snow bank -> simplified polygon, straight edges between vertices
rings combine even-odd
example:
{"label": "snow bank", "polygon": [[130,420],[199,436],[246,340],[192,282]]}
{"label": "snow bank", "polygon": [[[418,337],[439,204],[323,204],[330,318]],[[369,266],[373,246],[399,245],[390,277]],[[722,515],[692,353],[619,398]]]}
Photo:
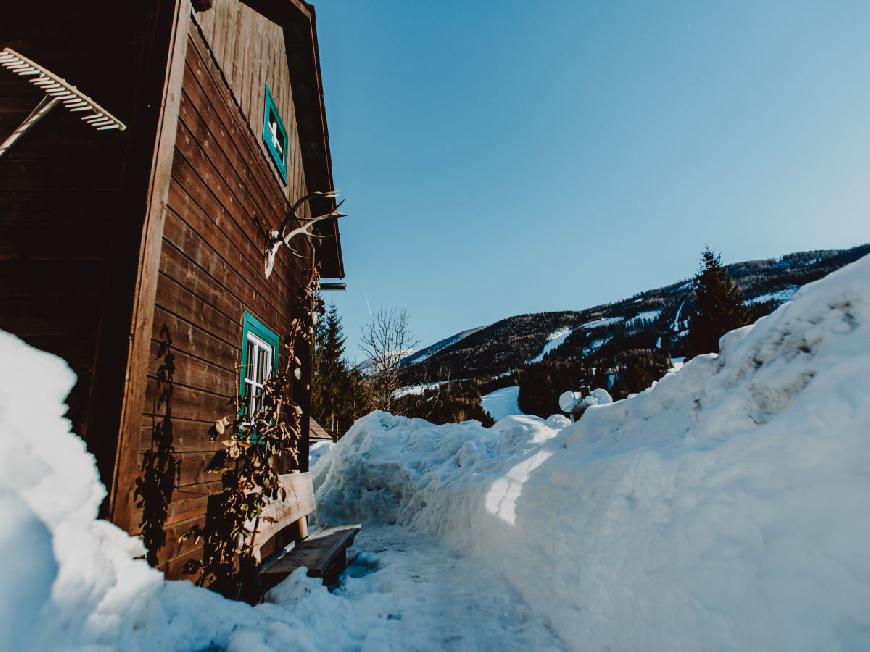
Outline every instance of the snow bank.
{"label": "snow bank", "polygon": [[721,355],[700,356],[635,398],[590,408],[576,425],[524,416],[505,419],[489,430],[472,423],[439,426],[376,412],[357,423],[315,473],[320,521],[364,519],[409,524],[438,535],[496,565],[571,648],[589,650],[870,650],[870,372],[870,256],[800,290],[791,302],[757,323],[724,336]]}
{"label": "snow bank", "polygon": [[309,449],[309,469],[311,469],[327,455],[331,451],[335,444],[331,441],[327,441],[318,441],[311,445]]}
{"label": "snow bank", "polygon": [[140,543],[109,523],[95,519],[105,491],[98,481],[94,460],[86,451],[82,441],[70,433],[63,402],[75,379],[66,364],[57,357],[32,349],[15,337],[0,330],[0,359],[4,371],[0,386],[0,564],[0,650],[46,652],[69,650],[144,652],[210,650],[238,651],[360,649],[370,637],[384,634],[374,606],[356,611],[354,603],[329,593],[320,583],[297,572],[281,585],[275,603],[254,607],[229,601],[187,582],[166,582],[161,574],[136,557],[145,554]]}

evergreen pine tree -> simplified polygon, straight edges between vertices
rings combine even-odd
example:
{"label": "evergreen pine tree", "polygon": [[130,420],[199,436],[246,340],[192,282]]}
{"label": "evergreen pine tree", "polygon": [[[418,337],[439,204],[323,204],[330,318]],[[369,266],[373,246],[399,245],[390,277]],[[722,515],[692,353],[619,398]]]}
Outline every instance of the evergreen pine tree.
{"label": "evergreen pine tree", "polygon": [[330,305],[323,318],[318,321],[315,334],[315,348],[313,366],[311,398],[312,415],[331,435],[336,436],[341,433],[343,410],[344,395],[347,385],[348,368],[344,356],[346,339],[342,330],[341,320],[335,305]]}
{"label": "evergreen pine tree", "polygon": [[749,322],[749,313],[743,303],[738,286],[722,267],[720,255],[707,248],[702,253],[700,270],[694,278],[696,311],[690,319],[689,330],[690,345],[693,353],[719,352],[719,338],[727,332],[744,325]]}

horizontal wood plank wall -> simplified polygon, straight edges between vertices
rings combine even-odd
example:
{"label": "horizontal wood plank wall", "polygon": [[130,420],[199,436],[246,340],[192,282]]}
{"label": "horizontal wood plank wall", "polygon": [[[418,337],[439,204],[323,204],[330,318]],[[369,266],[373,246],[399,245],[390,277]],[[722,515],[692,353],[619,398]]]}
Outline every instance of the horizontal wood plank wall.
{"label": "horizontal wood plank wall", "polygon": [[[165,543],[159,554],[159,565],[173,577],[179,577],[184,561],[201,558],[201,545],[191,540],[180,544],[177,538],[195,524],[203,525],[209,496],[220,491],[220,477],[207,469],[221,443],[208,439],[209,428],[218,418],[231,414],[238,385],[243,313],[248,310],[285,339],[297,291],[304,281],[302,271],[310,259],[293,258],[285,248],[279,253],[273,274],[267,281],[263,269],[264,241],[256,221],[275,229],[288,208],[285,190],[273,174],[258,141],[234,99],[198,25],[192,23],[187,59],[158,283],[147,400],[141,428],[140,465],[152,444],[154,428],[167,418],[167,409],[157,403],[160,343],[170,337],[174,368],[169,414],[172,430],[173,459],[178,463],[178,485],[172,495],[165,521]],[[294,178],[289,192],[296,197],[306,192],[301,174]],[[257,47],[252,42],[239,50]],[[138,513],[133,522],[142,521]]]}
{"label": "horizontal wood plank wall", "polygon": [[[14,333],[37,348],[59,355],[70,365],[78,378],[67,400],[73,430],[88,442],[91,451],[99,455],[87,430],[94,375],[106,302],[107,277],[120,272],[111,268],[113,254],[123,246],[118,237],[119,225],[134,222],[138,217],[125,212],[125,157],[136,130],[134,115],[140,110],[136,100],[137,82],[142,75],[143,45],[153,3],[126,3],[122,6],[104,1],[53,6],[49,9],[36,3],[7,3],[0,21],[0,43],[7,43],[83,90],[127,124],[127,131],[97,131],[63,108],[57,108],[26,133],[0,161],[0,329]],[[0,69],[0,141],[13,131],[44,96],[41,90],[5,69]],[[108,485],[112,476],[102,478]]]}
{"label": "horizontal wood plank wall", "polygon": [[[239,0],[215,0],[212,9],[194,15],[200,26],[203,36],[210,47],[233,95],[264,153],[266,149],[261,137],[264,115],[265,85],[269,85],[288,133],[287,191],[289,199],[294,200],[293,191],[303,177],[301,153],[288,64],[282,27],[272,22]],[[277,172],[270,166],[270,170],[278,178]]]}

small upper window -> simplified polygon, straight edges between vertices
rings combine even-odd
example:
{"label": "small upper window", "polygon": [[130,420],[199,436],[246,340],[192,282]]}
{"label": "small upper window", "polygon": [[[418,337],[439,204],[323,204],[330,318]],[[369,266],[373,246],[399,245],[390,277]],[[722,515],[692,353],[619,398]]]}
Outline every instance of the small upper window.
{"label": "small upper window", "polygon": [[287,132],[279,113],[275,100],[267,83],[265,87],[263,140],[283,181],[287,183],[287,149],[288,141]]}
{"label": "small upper window", "polygon": [[262,403],[263,385],[277,365],[278,359],[279,338],[276,334],[265,326],[249,313],[244,314],[241,367],[240,378],[240,390],[245,420],[251,421]]}

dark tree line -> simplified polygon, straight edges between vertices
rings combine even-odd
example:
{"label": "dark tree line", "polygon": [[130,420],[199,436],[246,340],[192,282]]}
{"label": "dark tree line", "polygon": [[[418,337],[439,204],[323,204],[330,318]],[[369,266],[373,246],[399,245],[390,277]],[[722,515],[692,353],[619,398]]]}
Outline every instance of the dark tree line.
{"label": "dark tree line", "polygon": [[[591,330],[578,329],[569,335],[564,345],[547,356],[544,361],[524,367],[519,373],[519,406],[523,412],[545,417],[558,412],[557,397],[566,390],[605,388],[617,399],[641,392],[665,375],[672,365],[670,357],[655,345],[658,330],[627,328],[623,323]],[[694,279],[694,309],[689,316],[689,331],[685,348],[689,355],[719,351],[719,338],[727,332],[749,323],[763,307],[751,310],[745,306],[738,286],[722,265],[720,255],[707,248],[702,254],[700,268]],[[581,352],[596,339],[607,339],[605,344],[585,355]]]}
{"label": "dark tree line", "polygon": [[[365,371],[348,363],[345,354],[346,339],[338,312],[334,305],[329,305],[316,325],[311,394],[311,410],[313,418],[336,440],[348,430],[355,420],[376,409],[388,410],[397,415],[427,419],[434,423],[448,423],[476,419],[488,426],[493,421],[481,406],[481,387],[487,391],[500,381],[453,381],[417,394],[397,396],[399,352],[407,349],[413,341],[407,330],[408,317],[405,311],[380,311],[364,329],[362,348],[370,358]],[[508,377],[500,386],[512,383]]]}
{"label": "dark tree line", "polygon": [[421,394],[406,395],[394,401],[394,413],[413,418],[421,418],[436,424],[457,423],[473,419],[480,421],[484,427],[492,426],[495,420],[482,408],[480,391],[471,383],[449,382],[437,388],[425,391]]}
{"label": "dark tree line", "polygon": [[340,438],[356,419],[366,414],[373,409],[372,391],[363,373],[349,364],[345,356],[345,338],[336,306],[330,305],[318,321],[315,333],[315,344],[313,360],[311,395],[311,410],[313,418],[335,439]]}
{"label": "dark tree line", "polygon": [[599,355],[589,360],[546,360],[526,367],[519,372],[519,407],[525,413],[546,417],[559,412],[558,397],[565,391],[579,391],[584,388],[588,390],[604,388],[617,400],[643,391],[666,374],[671,366],[671,358],[657,349],[636,348],[623,350],[611,355]]}

